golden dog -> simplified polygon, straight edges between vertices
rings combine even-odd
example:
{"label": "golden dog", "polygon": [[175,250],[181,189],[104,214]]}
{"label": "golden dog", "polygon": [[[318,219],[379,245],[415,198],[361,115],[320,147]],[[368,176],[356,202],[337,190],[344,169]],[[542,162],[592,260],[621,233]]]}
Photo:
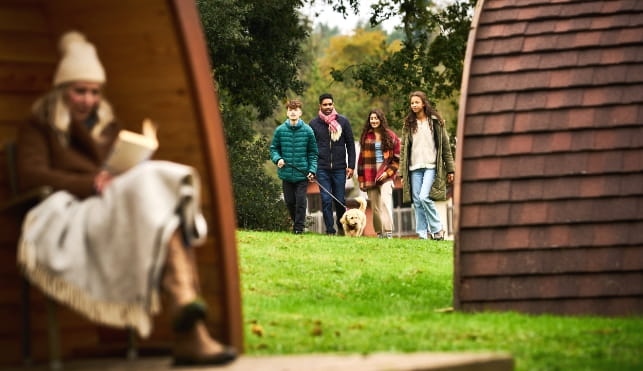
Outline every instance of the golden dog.
{"label": "golden dog", "polygon": [[365,212],[367,204],[365,199],[362,197],[358,197],[355,199],[360,205],[359,209],[347,209],[343,215],[340,220],[344,231],[345,236],[358,237],[362,235],[366,226],[366,217]]}

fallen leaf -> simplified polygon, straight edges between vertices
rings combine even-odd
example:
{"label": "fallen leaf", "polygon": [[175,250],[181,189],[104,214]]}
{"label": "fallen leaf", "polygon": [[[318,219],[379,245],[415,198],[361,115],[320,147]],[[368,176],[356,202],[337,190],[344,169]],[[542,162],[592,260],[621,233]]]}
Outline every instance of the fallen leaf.
{"label": "fallen leaf", "polygon": [[320,326],[316,326],[312,329],[311,334],[311,335],[316,336],[321,336],[323,332],[323,331]]}
{"label": "fallen leaf", "polygon": [[453,307],[445,307],[447,308],[443,308],[435,309],[434,312],[443,313],[447,313],[455,311]]}
{"label": "fallen leaf", "polygon": [[588,333],[602,335],[607,335],[615,333],[618,333],[619,331],[618,329],[610,328],[602,328],[604,329],[600,329],[585,331]]}
{"label": "fallen leaf", "polygon": [[264,332],[263,328],[259,325],[257,324],[253,324],[251,327],[251,332],[257,336],[262,337],[264,333]]}

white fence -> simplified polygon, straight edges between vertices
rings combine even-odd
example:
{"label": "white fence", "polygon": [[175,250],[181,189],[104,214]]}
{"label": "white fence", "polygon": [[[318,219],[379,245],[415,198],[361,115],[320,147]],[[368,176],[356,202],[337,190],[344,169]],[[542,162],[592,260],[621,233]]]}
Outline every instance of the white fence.
{"label": "white fence", "polygon": [[[394,229],[393,233],[395,237],[406,237],[415,236],[415,219],[414,212],[412,207],[407,207],[403,208],[397,208],[393,209],[393,213]],[[446,232],[445,239],[453,239],[454,228],[453,223],[453,209],[452,200],[450,199],[447,201],[435,202],[443,224],[443,227]],[[322,212],[317,211],[307,215],[307,225],[308,231],[321,234],[325,233],[325,229]],[[369,217],[368,223],[373,222]]]}

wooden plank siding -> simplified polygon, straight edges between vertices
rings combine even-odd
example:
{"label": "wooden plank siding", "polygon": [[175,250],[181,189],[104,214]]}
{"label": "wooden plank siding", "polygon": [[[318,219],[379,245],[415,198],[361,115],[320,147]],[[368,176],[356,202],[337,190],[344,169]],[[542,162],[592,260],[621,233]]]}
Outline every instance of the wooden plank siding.
{"label": "wooden plank siding", "polygon": [[468,46],[459,115],[455,217],[456,224],[454,302],[456,308],[464,311],[513,310],[534,313],[628,315],[643,313],[643,139],[643,2],[626,0],[590,1],[563,0],[554,2],[539,0],[479,0],[476,9]]}
{"label": "wooden plank siding", "polygon": [[[0,6],[0,134],[1,144],[10,139],[15,139],[18,122],[23,120],[35,98],[50,86],[56,61],[56,49],[49,32],[45,7],[39,2],[1,1]],[[16,243],[19,236],[21,213],[0,213],[0,293],[0,312],[6,320],[0,324],[0,364],[15,364],[20,362],[21,358],[20,298],[21,276],[16,265]],[[43,328],[41,319],[45,319],[44,298],[32,289],[33,307],[31,313],[34,322],[32,332],[34,355],[41,359],[47,355],[46,328]],[[0,200],[7,200],[10,195],[6,165],[6,158],[2,148],[0,152]]]}
{"label": "wooden plank siding", "polygon": [[[160,148],[153,158],[178,162],[194,166],[201,175],[203,209],[210,231],[206,244],[197,250],[202,294],[209,305],[208,326],[216,338],[243,350],[243,335],[236,248],[234,208],[221,119],[200,21],[194,2],[175,0],[143,0],[134,2],[69,0],[52,2],[43,0],[0,0],[0,144],[15,139],[18,126],[26,117],[34,100],[49,89],[58,59],[57,41],[63,32],[74,29],[83,32],[95,46],[106,71],[105,97],[112,103],[117,117],[126,128],[139,131],[143,119],[148,117],[157,122]],[[16,246],[20,231],[21,214],[4,212],[0,216],[0,312],[16,320],[0,323],[0,366],[21,363],[20,293],[21,277],[16,266]],[[69,309],[58,308],[63,359],[80,356],[124,354],[127,338],[125,331],[96,326]],[[45,297],[35,289],[31,289],[32,305],[31,309],[33,358],[37,361],[47,360],[48,353]],[[173,337],[166,314],[161,314],[155,321],[152,336],[140,342],[141,353],[168,351]],[[9,197],[4,153],[0,149],[0,204]]]}

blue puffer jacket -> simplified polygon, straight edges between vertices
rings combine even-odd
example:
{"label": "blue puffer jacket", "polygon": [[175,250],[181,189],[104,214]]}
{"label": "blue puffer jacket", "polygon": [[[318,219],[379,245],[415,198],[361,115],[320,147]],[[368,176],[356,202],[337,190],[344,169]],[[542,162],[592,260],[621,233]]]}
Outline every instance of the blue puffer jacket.
{"label": "blue puffer jacket", "polygon": [[342,128],[342,134],[336,143],[331,141],[329,129],[328,125],[318,116],[310,121],[310,125],[314,132],[316,137],[319,153],[319,161],[318,165],[320,169],[327,170],[344,169],[348,168],[355,169],[355,165],[356,155],[354,139],[350,123],[347,117],[337,114],[337,120]]}
{"label": "blue puffer jacket", "polygon": [[[287,165],[278,169],[278,175],[280,179],[291,182],[297,182],[308,179],[306,177],[308,172],[316,174],[317,168],[318,149],[312,129],[301,120],[295,125],[291,125],[288,119],[275,130],[270,148],[271,161],[276,164],[280,159],[284,159]],[[302,172],[287,164],[290,164],[303,171]]]}

